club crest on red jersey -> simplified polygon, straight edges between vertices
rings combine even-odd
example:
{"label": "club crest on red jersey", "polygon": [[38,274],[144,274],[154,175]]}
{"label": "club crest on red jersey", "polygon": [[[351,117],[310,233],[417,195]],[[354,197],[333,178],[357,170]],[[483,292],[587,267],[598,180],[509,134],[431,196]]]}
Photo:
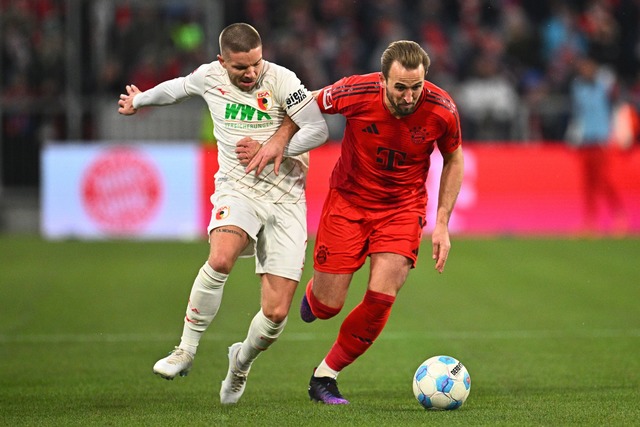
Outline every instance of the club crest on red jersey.
{"label": "club crest on red jersey", "polygon": [[258,107],[263,111],[266,111],[271,108],[272,103],[270,91],[261,91],[263,92],[258,92],[256,96],[257,98]]}
{"label": "club crest on red jersey", "polygon": [[321,265],[325,263],[326,262],[329,255],[329,251],[327,247],[323,245],[321,245],[316,252],[315,256],[317,263]]}
{"label": "club crest on red jersey", "polygon": [[410,130],[412,141],[413,143],[418,144],[423,144],[429,141],[427,139],[429,133],[425,127],[417,126]]}

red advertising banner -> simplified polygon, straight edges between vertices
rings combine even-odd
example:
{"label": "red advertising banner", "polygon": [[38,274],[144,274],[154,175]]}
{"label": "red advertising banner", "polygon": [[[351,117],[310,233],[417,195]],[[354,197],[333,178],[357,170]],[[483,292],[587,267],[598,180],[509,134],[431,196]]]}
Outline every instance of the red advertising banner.
{"label": "red advertising banner", "polygon": [[[612,149],[599,154],[598,163],[607,168],[614,188],[604,189],[604,194],[596,194],[597,208],[595,222],[591,228],[586,228],[586,192],[595,192],[595,188],[585,188],[580,154],[576,149],[560,144],[467,144],[465,148],[465,179],[450,226],[452,233],[470,235],[578,235],[583,233],[606,234],[640,234],[640,148],[636,147],[624,151]],[[310,169],[307,182],[308,222],[310,234],[315,234],[323,201],[328,188],[328,179],[340,151],[339,143],[329,143],[312,151]],[[202,208],[202,221],[204,230],[210,216],[209,196],[213,190],[213,176],[217,168],[216,149],[207,146],[204,150],[201,167],[203,183]],[[427,232],[433,222],[437,203],[438,182],[442,163],[439,154],[434,152],[432,168],[427,184],[430,197],[427,219]],[[617,193],[622,210],[616,214],[607,204]]]}
{"label": "red advertising banner", "polygon": [[[609,149],[598,153],[598,167],[605,167],[613,187],[599,189],[587,185],[582,163],[583,152],[561,144],[554,145],[532,144],[528,145],[475,145],[465,147],[466,171],[463,192],[473,192],[472,200],[465,203],[464,193],[457,214],[462,217],[455,231],[470,234],[556,235],[589,233],[602,234],[640,233],[640,148],[623,151]],[[593,224],[588,224],[586,207],[587,193],[591,193],[596,203]],[[619,197],[620,211],[614,212],[610,203],[614,197]]]}

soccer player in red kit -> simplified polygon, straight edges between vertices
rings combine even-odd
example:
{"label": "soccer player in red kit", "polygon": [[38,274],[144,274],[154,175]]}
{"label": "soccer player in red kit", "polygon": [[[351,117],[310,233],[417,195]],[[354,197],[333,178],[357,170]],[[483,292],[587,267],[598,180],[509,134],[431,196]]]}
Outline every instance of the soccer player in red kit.
{"label": "soccer player in red kit", "polygon": [[[415,267],[425,221],[427,194],[425,185],[430,164],[430,156],[437,144],[443,159],[436,219],[432,236],[432,253],[436,270],[442,274],[451,246],[448,225],[462,182],[464,165],[458,112],[454,102],[444,90],[425,80],[430,63],[428,55],[417,43],[410,41],[397,41],[390,44],[381,57],[381,72],[347,77],[314,93],[322,112],[328,114],[342,114],[346,120],[340,155],[331,175],[329,192],[323,208],[314,249],[314,275],[308,284],[300,308],[301,317],[306,322],[334,317],[342,310],[353,274],[370,258],[370,275],[364,298],[343,321],[336,340],[311,377],[308,391],[311,399],[328,404],[348,404],[338,389],[336,379],[339,373],[367,350],[383,330],[396,297],[405,282],[411,268]],[[254,157],[247,170],[276,157],[263,151]],[[289,144],[284,151],[285,156],[294,154],[304,148]]]}

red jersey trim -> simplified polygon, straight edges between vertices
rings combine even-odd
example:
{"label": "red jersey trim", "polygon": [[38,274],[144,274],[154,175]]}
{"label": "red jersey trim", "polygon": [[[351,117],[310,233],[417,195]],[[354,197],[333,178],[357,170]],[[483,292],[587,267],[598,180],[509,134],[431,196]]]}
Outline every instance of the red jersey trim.
{"label": "red jersey trim", "polygon": [[367,83],[363,84],[359,84],[347,85],[337,87],[332,90],[332,99],[339,99],[345,97],[360,95],[365,94],[373,94],[378,93],[381,87],[379,83]]}

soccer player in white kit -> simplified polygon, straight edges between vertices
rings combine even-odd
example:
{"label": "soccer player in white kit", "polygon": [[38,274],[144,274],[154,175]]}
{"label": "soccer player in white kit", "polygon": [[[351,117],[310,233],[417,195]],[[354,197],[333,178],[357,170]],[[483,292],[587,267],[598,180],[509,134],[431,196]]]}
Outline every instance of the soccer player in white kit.
{"label": "soccer player in white kit", "polygon": [[[244,391],[247,377],[253,361],[279,337],[285,326],[292,298],[302,274],[307,240],[305,187],[308,154],[285,158],[270,165],[258,175],[246,172],[236,154],[236,142],[247,137],[264,143],[271,138],[291,138],[290,144],[301,140],[319,146],[329,138],[327,125],[312,95],[291,70],[263,60],[261,36],[251,25],[238,23],[226,27],[219,36],[220,52],[216,61],[202,65],[188,76],[166,81],[143,93],[134,85],[126,85],[127,94],[120,95],[118,112],[125,115],[135,114],[139,108],[175,104],[192,96],[201,96],[206,101],[214,123],[214,135],[217,141],[219,169],[215,175],[215,190],[211,198],[213,206],[211,219],[208,227],[210,250],[209,257],[197,274],[190,293],[180,344],[167,356],[154,365],[153,372],[166,379],[187,375],[192,365],[201,336],[213,320],[219,308],[226,280],[237,258],[255,256],[257,273],[261,280],[261,308],[251,321],[246,338],[229,346],[229,368],[220,390],[220,399],[223,404],[237,403]],[[286,125],[276,134],[286,115],[301,129],[292,137],[296,127]]]}

